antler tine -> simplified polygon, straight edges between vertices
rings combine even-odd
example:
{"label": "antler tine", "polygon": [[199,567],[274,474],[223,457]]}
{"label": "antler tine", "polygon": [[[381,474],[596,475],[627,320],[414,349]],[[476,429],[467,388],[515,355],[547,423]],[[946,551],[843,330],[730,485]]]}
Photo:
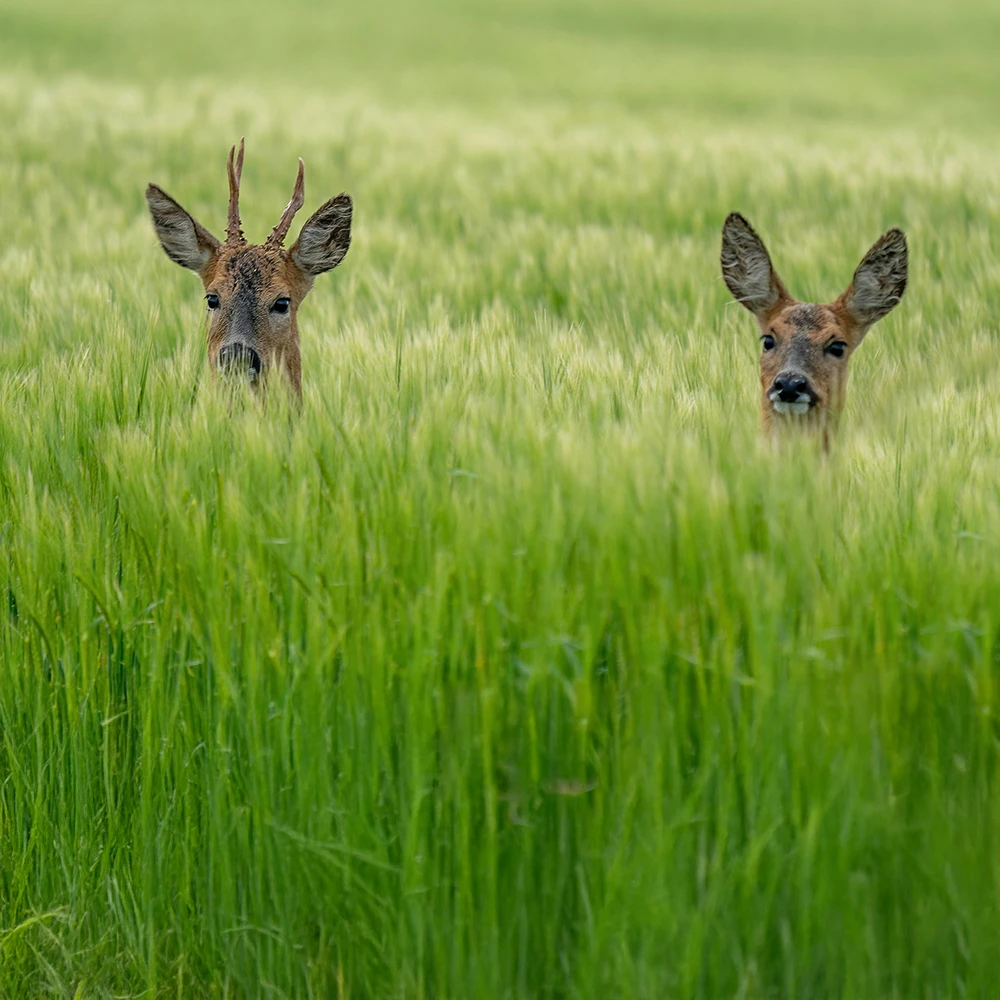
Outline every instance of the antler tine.
{"label": "antler tine", "polygon": [[228,243],[238,243],[245,242],[242,231],[239,209],[239,201],[240,183],[244,159],[244,138],[240,139],[238,156],[235,145],[230,149],[227,166],[230,193],[226,241]]}
{"label": "antler tine", "polygon": [[270,246],[281,246],[287,234],[294,216],[304,203],[304,161],[299,157],[298,162],[298,172],[292,196],[282,215],[267,241]]}

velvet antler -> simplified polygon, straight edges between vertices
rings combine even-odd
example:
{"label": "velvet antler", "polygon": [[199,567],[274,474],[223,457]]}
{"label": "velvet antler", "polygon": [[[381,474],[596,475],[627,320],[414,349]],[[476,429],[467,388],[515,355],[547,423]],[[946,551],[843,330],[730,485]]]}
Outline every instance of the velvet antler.
{"label": "velvet antler", "polygon": [[281,247],[287,234],[294,216],[304,203],[304,161],[299,157],[297,176],[291,199],[282,214],[267,241],[267,245],[273,247]]}
{"label": "velvet antler", "polygon": [[239,208],[240,183],[244,159],[244,138],[241,138],[237,156],[235,144],[230,150],[227,165],[230,193],[226,234],[226,243],[231,244],[238,244],[246,242],[242,232]]}

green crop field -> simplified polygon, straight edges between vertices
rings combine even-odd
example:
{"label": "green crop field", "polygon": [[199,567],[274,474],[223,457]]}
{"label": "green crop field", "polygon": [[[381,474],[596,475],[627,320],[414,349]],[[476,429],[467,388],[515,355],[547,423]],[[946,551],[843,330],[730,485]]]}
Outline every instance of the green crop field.
{"label": "green crop field", "polygon": [[[425,0],[137,3],[0,0],[0,998],[560,1000],[952,1000],[996,997],[1000,986],[1000,38],[996,0],[657,4],[651,0]],[[219,235],[226,224],[226,152],[246,135],[242,212],[249,238],[262,241],[290,196],[298,155],[306,160],[306,215],[342,189],[356,200],[352,250],[302,306],[303,404],[299,412],[276,384],[265,409],[209,379],[202,285],[160,252],[142,194],[157,182]],[[759,440],[756,327],[719,278],[720,224],[734,208],[754,221],[794,295],[825,302],[842,292],[866,249],[893,224],[910,237],[911,286],[856,354],[841,435],[828,456],[798,436],[777,448]]]}

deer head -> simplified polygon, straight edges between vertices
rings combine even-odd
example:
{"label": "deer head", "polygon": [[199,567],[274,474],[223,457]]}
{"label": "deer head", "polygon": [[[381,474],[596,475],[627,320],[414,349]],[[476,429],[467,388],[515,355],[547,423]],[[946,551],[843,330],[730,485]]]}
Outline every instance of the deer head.
{"label": "deer head", "polygon": [[872,246],[859,265],[847,290],[832,303],[822,305],[803,303],[791,297],[775,271],[764,243],[744,217],[732,212],[723,226],[721,261],[723,277],[732,295],[756,317],[761,333],[760,383],[762,424],[766,430],[793,422],[827,432],[841,412],[846,394],[848,360],[871,327],[899,303],[907,285],[908,253],[904,232],[891,228]]}
{"label": "deer head", "polygon": [[198,273],[205,288],[209,320],[208,349],[212,369],[247,378],[256,385],[263,384],[271,368],[283,368],[296,394],[301,395],[301,369],[297,315],[299,306],[312,287],[315,276],[339,265],[349,249],[353,205],[348,194],[341,194],[322,205],[304,224],[297,240],[288,251],[283,245],[294,216],[304,203],[304,162],[300,159],[292,197],[266,242],[260,245],[249,244],[242,233],[239,206],[240,185],[244,156],[244,142],[241,138],[238,154],[234,145],[228,157],[229,203],[225,242],[221,242],[163,190],[151,183],[146,189],[146,199],[161,246],[171,260]]}

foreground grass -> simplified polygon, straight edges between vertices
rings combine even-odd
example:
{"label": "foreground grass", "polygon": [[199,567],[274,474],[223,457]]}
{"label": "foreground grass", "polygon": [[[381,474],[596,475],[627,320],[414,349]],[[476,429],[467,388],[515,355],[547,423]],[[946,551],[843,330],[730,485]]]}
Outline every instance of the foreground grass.
{"label": "foreground grass", "polygon": [[[0,331],[0,997],[991,997],[1000,978],[997,723],[1000,652],[1000,395],[997,132],[971,117],[944,131],[887,124],[862,75],[822,105],[788,86],[793,127],[715,98],[710,67],[688,84],[708,118],[686,106],[649,107],[624,65],[652,57],[627,39],[602,65],[621,90],[597,105],[588,80],[554,85],[547,64],[520,76],[527,99],[515,106],[475,91],[443,97],[432,65],[412,64],[413,103],[381,64],[335,94],[307,41],[298,83],[165,80],[121,46],[64,48],[53,22],[8,12],[22,65],[0,80]],[[320,282],[301,312],[305,397],[301,415],[276,393],[266,410],[221,396],[206,379],[199,284],[160,255],[141,201],[146,180],[159,181],[216,231],[223,227],[225,148],[247,132],[244,219],[251,238],[266,234],[288,196],[298,153],[307,159],[307,209],[343,188],[357,198],[356,240],[343,267]],[[805,298],[835,296],[874,237],[895,222],[911,234],[914,275],[903,306],[874,330],[855,359],[845,434],[826,460],[799,441],[777,452],[757,442],[754,329],[717,280],[718,226],[734,206],[758,223],[789,286]],[[939,103],[920,107],[927,122],[982,104],[991,68],[942,48]],[[517,30],[541,49],[580,13],[548,6],[549,28],[518,11]],[[972,4],[950,26],[985,38],[996,21]],[[868,72],[900,106],[908,98],[890,62]],[[948,27],[917,10],[907,29],[915,39]],[[724,46],[706,23],[680,51]],[[476,23],[442,7],[439,21],[473,37]],[[130,14],[109,33],[148,30]],[[838,60],[812,44],[819,71]],[[627,24],[593,5],[599,25]],[[264,59],[265,27],[248,54]]]}

